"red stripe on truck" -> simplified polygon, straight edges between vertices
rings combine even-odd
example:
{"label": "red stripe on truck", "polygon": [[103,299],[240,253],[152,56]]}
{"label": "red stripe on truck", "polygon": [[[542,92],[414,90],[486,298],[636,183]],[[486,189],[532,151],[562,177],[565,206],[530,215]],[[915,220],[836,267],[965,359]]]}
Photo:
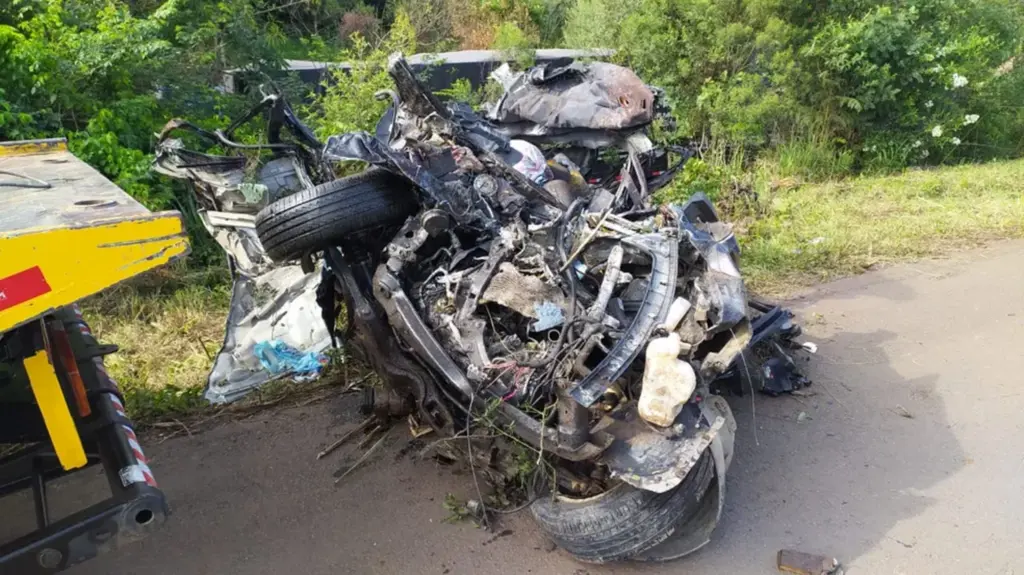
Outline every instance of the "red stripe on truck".
{"label": "red stripe on truck", "polygon": [[0,311],[6,310],[52,291],[38,265],[20,272],[0,279]]}

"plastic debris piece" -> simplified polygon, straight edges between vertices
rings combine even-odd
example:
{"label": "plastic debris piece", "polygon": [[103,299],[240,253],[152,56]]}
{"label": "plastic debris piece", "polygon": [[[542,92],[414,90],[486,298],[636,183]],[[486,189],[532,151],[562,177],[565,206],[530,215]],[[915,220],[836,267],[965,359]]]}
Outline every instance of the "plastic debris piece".
{"label": "plastic debris piece", "polygon": [[678,334],[673,332],[666,337],[652,339],[647,348],[641,395],[638,404],[639,415],[648,422],[661,427],[667,427],[671,425],[694,392],[696,385],[696,375],[691,365],[679,358],[681,342]]}
{"label": "plastic debris piece", "polygon": [[780,353],[765,362],[761,368],[763,385],[761,391],[766,394],[775,397],[810,385],[811,381],[797,371],[794,362],[784,354]]}
{"label": "plastic debris piece", "polygon": [[542,331],[555,328],[564,322],[564,317],[562,309],[552,302],[548,301],[543,302],[535,304],[534,309],[538,319],[533,324],[531,328],[534,331]]}
{"label": "plastic debris piece", "polygon": [[812,354],[816,354],[818,349],[818,345],[813,342],[804,342],[800,344],[803,349],[808,352]]}
{"label": "plastic debris piece", "polygon": [[317,377],[327,363],[327,357],[323,354],[312,352],[302,352],[277,339],[257,343],[254,347],[254,352],[264,369],[274,375],[291,373],[301,376],[297,379],[311,379]]}
{"label": "plastic debris piece", "polygon": [[691,303],[683,297],[679,297],[674,300],[669,309],[664,325],[665,331],[675,331],[684,317],[691,307]]}

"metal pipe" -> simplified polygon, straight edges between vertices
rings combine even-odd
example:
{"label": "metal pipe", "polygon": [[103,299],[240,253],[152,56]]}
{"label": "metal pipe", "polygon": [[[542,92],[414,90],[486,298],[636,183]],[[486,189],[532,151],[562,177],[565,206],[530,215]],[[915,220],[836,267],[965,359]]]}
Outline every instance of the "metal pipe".
{"label": "metal pipe", "polygon": [[577,449],[588,441],[590,433],[590,412],[588,408],[580,404],[569,396],[565,391],[560,389],[557,398],[558,432],[559,444],[570,449]]}
{"label": "metal pipe", "polygon": [[592,322],[597,323],[602,320],[616,284],[624,255],[624,251],[621,245],[615,245],[609,252],[604,275],[597,297],[594,303],[588,311],[588,319]]}
{"label": "metal pipe", "polygon": [[45,529],[50,523],[49,519],[44,472],[36,462],[33,466],[32,486],[35,508],[36,518],[39,529]]}

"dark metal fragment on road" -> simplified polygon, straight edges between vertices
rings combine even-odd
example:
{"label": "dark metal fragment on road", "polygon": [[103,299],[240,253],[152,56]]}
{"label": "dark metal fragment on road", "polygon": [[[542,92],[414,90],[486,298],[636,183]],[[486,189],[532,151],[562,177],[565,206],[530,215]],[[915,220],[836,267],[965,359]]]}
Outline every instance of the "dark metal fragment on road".
{"label": "dark metal fragment on road", "polygon": [[815,555],[793,550],[783,549],[778,552],[777,559],[777,566],[780,572],[801,575],[842,575],[843,570],[837,559],[819,555]]}

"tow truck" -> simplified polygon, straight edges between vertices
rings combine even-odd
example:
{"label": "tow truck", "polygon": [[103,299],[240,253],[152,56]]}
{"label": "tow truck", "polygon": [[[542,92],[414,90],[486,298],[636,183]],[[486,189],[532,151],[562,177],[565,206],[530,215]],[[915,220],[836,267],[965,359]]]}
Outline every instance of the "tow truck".
{"label": "tow truck", "polygon": [[[30,141],[0,142],[0,455],[0,527],[12,520],[4,502],[30,495],[34,502],[36,529],[0,545],[0,574],[34,575],[59,572],[124,543],[145,536],[168,516],[168,505],[148,464],[117,384],[104,367],[104,358],[118,348],[97,342],[76,302],[188,254],[189,246],[181,214],[173,211],[153,213],[71,152],[62,138]],[[101,466],[111,493],[106,499],[64,517],[53,517],[47,499],[47,484],[94,466]]]}

